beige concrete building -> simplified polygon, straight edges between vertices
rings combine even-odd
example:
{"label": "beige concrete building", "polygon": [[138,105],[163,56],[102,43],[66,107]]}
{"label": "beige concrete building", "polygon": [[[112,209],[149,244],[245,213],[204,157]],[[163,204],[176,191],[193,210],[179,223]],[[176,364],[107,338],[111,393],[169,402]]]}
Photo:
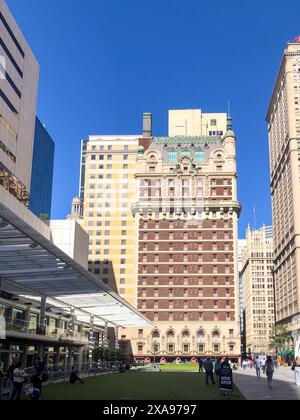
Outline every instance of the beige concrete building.
{"label": "beige concrete building", "polygon": [[38,64],[31,50],[4,1],[0,0],[0,71],[1,75],[0,100],[0,201],[5,196],[4,190],[8,191],[10,195],[27,206],[29,201],[34,134],[38,77]]}
{"label": "beige concrete building", "polygon": [[262,353],[265,354],[269,352],[269,342],[272,335],[275,323],[274,304],[274,296],[273,273],[274,266],[273,261],[273,239],[268,235],[269,229],[264,226],[260,229],[251,231],[249,226],[246,235],[246,245],[243,252],[242,261],[242,268],[241,272],[243,284],[244,323],[245,327],[244,333],[245,349],[246,353],[258,354]]}
{"label": "beige concrete building", "polygon": [[83,227],[75,220],[50,220],[49,224],[51,232],[51,241],[59,248],[83,267],[88,269],[89,236]]}
{"label": "beige concrete building", "polygon": [[82,142],[82,154],[80,192],[80,197],[83,208],[82,213],[83,225],[88,233],[90,242],[89,253],[89,269],[115,290],[127,301],[137,307],[136,289],[137,285],[136,266],[136,224],[131,211],[131,204],[137,200],[137,186],[135,178],[137,152],[141,135],[131,136],[115,136],[90,136],[88,140]]}
{"label": "beige concrete building", "polygon": [[222,136],[226,133],[227,113],[203,113],[201,109],[192,109],[190,110],[173,110],[169,111],[169,137],[184,136]]}
{"label": "beige concrete building", "polygon": [[[205,114],[216,120],[207,125],[201,123],[201,110],[185,111],[170,111],[170,137],[152,137],[141,142],[136,163],[136,177],[138,188],[137,200],[132,209],[135,217],[138,236],[138,269],[137,308],[154,324],[152,328],[121,331],[121,348],[130,349],[136,358],[143,359],[169,360],[224,355],[238,360],[240,353],[238,247],[238,221],[240,206],[237,197],[236,139],[230,118],[226,114]],[[223,135],[207,133],[210,125],[219,129]],[[176,129],[186,120],[188,129],[184,133]]]}
{"label": "beige concrete building", "polygon": [[[272,205],[273,210],[274,248],[275,268],[276,300],[276,316],[277,322],[289,325],[291,330],[297,327],[292,326],[293,318],[300,315],[300,187],[300,43],[298,37],[296,42],[290,42],[286,46],[273,92],[267,115],[269,137]],[[298,329],[300,325],[298,320]]]}

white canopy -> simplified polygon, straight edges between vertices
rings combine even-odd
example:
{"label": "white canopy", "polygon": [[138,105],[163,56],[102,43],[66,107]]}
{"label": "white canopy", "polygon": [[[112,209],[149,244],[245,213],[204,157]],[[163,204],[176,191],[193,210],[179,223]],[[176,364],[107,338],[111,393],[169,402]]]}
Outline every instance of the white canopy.
{"label": "white canopy", "polygon": [[87,321],[88,316],[93,316],[110,324],[122,327],[130,327],[151,325],[151,322],[100,280],[68,256],[51,242],[16,215],[0,202],[0,271],[1,289],[13,294],[20,295],[44,296],[57,306],[62,308],[66,306],[73,307],[77,316]]}

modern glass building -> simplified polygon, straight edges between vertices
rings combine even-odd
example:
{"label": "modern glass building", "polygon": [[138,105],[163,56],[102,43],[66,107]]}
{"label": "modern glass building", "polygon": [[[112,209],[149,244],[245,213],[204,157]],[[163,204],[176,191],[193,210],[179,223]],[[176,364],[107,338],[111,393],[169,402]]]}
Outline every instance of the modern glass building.
{"label": "modern glass building", "polygon": [[50,219],[51,213],[52,189],[54,161],[54,154],[55,146],[53,141],[46,129],[36,116],[34,143],[32,165],[31,187],[30,194],[30,203],[29,208],[35,215],[39,217],[43,214],[47,214]]}

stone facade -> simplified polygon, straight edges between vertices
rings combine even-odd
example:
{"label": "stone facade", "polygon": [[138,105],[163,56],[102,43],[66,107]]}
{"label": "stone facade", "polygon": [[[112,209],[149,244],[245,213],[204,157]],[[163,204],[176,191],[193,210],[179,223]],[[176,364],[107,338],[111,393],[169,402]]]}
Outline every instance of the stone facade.
{"label": "stone facade", "polygon": [[227,355],[235,359],[240,356],[239,291],[239,280],[237,260],[238,244],[237,228],[240,206],[237,200],[236,139],[232,129],[230,117],[223,128],[224,136],[211,136],[191,135],[174,137],[145,139],[140,144],[136,167],[136,177],[138,188],[138,201],[131,206],[135,217],[138,234],[137,241],[138,278],[137,295],[137,308],[153,322],[153,328],[146,330],[129,330],[121,332],[121,347],[128,350],[128,344],[135,358],[144,359],[156,357],[161,359],[180,358],[188,358],[211,355]]}
{"label": "stone facade", "polygon": [[300,41],[287,44],[275,85],[267,115],[269,138],[271,181],[271,188],[273,215],[274,253],[276,296],[276,320],[289,326],[290,330],[300,329],[300,220],[299,216],[300,212],[300,81]]}
{"label": "stone facade", "polygon": [[275,324],[274,305],[273,270],[274,269],[273,258],[273,239],[267,235],[268,229],[264,226],[259,230],[252,231],[248,227],[246,237],[246,245],[243,251],[242,260],[242,268],[241,273],[243,282],[244,296],[245,329],[244,333],[245,337],[245,351],[250,354],[266,354],[270,351],[269,346],[270,338],[273,334]]}

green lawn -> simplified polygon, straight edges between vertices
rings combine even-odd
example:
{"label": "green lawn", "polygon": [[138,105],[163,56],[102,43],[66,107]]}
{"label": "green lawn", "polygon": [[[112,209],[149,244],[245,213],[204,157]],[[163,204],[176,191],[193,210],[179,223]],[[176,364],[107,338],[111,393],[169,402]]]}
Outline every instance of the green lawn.
{"label": "green lawn", "polygon": [[[84,384],[78,384],[72,385],[68,383],[64,383],[55,385],[50,385],[44,388],[42,398],[44,400],[149,400],[211,400],[224,399],[225,397],[220,396],[218,386],[205,386],[204,374],[186,373],[156,373],[138,372],[140,373],[110,374],[86,379]],[[236,388],[231,399],[245,399]]]}
{"label": "green lawn", "polygon": [[166,371],[191,372],[197,372],[199,371],[199,367],[198,364],[161,364],[159,365],[162,372]]}

